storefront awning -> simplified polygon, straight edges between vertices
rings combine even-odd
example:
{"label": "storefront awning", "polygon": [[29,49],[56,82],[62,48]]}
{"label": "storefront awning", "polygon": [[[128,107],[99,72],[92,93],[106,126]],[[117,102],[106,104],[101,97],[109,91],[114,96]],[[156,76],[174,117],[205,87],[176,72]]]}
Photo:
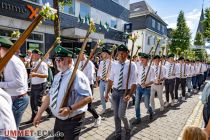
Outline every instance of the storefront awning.
{"label": "storefront awning", "polygon": [[[86,34],[87,31],[82,29],[76,28],[66,28],[68,29],[64,29],[61,31],[61,35],[65,37],[80,38],[84,38]],[[99,39],[104,40],[104,34],[96,33],[92,33],[90,36],[91,39],[95,39],[97,40]]]}

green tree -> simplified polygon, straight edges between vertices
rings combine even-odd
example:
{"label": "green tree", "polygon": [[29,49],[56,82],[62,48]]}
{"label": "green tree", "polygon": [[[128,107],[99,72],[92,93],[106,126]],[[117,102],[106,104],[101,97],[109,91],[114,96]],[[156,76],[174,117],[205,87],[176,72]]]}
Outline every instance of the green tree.
{"label": "green tree", "polygon": [[203,46],[205,44],[203,36],[199,31],[196,35],[194,43],[194,45],[199,46]]}
{"label": "green tree", "polygon": [[187,26],[183,11],[180,11],[177,21],[177,26],[175,30],[173,30],[171,34],[172,34],[171,42],[170,47],[171,52],[176,53],[176,48],[180,48],[180,51],[183,52],[183,51],[188,49],[190,46],[190,41],[191,35],[189,27]]}
{"label": "green tree", "polygon": [[204,31],[203,35],[204,35],[205,38],[210,38],[210,8],[207,8],[205,11],[205,18],[202,23],[203,23]]}

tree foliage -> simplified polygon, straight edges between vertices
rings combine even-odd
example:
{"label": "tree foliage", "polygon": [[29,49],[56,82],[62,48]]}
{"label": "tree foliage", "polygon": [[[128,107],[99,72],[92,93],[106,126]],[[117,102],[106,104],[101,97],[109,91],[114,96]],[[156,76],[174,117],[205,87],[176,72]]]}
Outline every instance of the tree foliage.
{"label": "tree foliage", "polygon": [[194,43],[194,45],[198,46],[202,46],[205,45],[204,39],[202,34],[201,34],[199,31],[196,35]]}
{"label": "tree foliage", "polygon": [[[189,27],[187,26],[183,11],[180,11],[179,15],[177,19],[177,25],[176,29],[172,31],[172,37],[170,47],[171,52],[175,53],[179,50],[179,52],[183,52],[183,51],[188,49],[190,46],[190,41],[191,35]],[[180,48],[178,49],[176,48]]]}
{"label": "tree foliage", "polygon": [[204,28],[204,33],[203,34],[205,38],[210,38],[210,8],[207,8],[205,11],[205,18],[202,23]]}

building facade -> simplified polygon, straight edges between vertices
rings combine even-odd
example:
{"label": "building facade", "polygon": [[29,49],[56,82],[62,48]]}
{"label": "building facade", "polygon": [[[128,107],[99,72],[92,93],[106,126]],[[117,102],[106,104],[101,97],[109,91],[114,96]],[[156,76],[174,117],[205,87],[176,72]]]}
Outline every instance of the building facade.
{"label": "building facade", "polygon": [[[139,2],[130,4],[130,21],[132,24],[133,29],[133,33],[138,33],[139,37],[136,42],[135,45],[136,46],[141,46],[141,52],[147,53],[151,50],[152,46],[154,49],[157,43],[157,39],[159,38],[161,39],[160,46],[164,45],[165,47],[167,44],[167,25],[149,5],[145,1],[141,1]],[[130,40],[128,43],[129,48],[130,47],[131,47],[132,42]],[[157,52],[158,52],[162,49],[159,46]]]}
{"label": "building facade", "polygon": [[[96,24],[97,32],[92,34],[91,35],[87,46],[90,50],[98,39],[104,40],[105,43],[112,44],[119,44],[123,43],[123,38],[124,24],[129,21],[129,0],[72,0],[72,6],[65,6],[62,8],[60,8],[61,32],[62,41],[62,45],[67,48],[73,49],[76,47],[81,47],[84,38],[88,27],[87,23],[82,23],[78,22],[78,17],[85,18],[85,16],[89,16],[93,19]],[[0,35],[9,38],[13,30],[18,30],[22,33],[30,24],[32,20],[33,20],[43,4],[49,2],[52,7],[53,5],[53,0],[0,0]],[[25,52],[25,50],[30,49],[38,48],[45,52],[51,45],[55,41],[53,22],[51,21],[45,21],[39,27],[35,29],[25,43],[21,48],[21,52]],[[106,23],[110,26],[109,30],[104,29],[106,28],[101,28],[100,23],[104,24]]]}

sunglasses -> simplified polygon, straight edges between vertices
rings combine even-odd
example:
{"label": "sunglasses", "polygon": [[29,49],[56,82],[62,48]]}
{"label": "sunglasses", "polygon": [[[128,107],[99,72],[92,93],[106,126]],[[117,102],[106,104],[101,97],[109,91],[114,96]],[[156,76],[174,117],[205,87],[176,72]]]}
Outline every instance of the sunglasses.
{"label": "sunglasses", "polygon": [[61,57],[57,57],[56,59],[55,57],[55,61],[60,62],[64,60],[65,59]]}

